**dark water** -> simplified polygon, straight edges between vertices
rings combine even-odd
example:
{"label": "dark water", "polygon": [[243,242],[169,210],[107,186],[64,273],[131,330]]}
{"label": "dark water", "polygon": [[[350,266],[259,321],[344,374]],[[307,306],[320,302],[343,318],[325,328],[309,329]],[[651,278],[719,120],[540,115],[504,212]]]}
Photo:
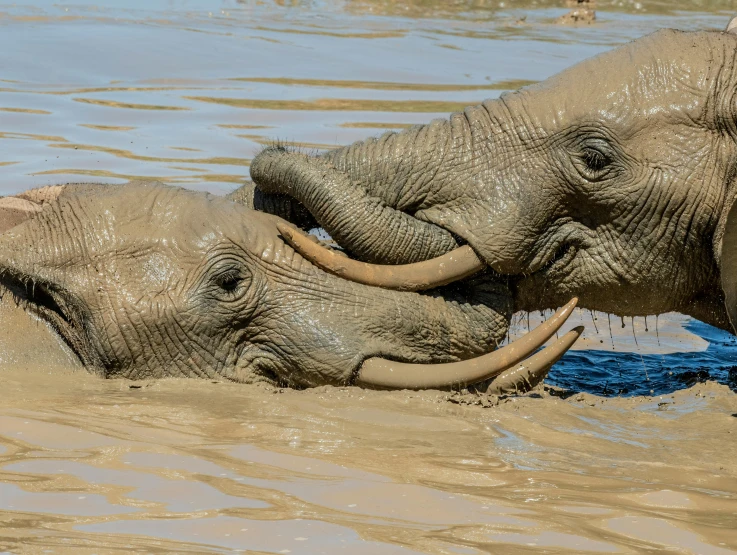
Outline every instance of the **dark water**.
{"label": "dark water", "polygon": [[575,391],[580,391],[609,396],[616,395],[626,396],[639,395],[664,395],[707,380],[713,380],[729,386],[732,390],[737,391],[737,337],[696,320],[691,320],[685,325],[685,329],[707,340],[710,346],[704,351],[674,353],[670,354],[641,354],[637,352],[609,352],[602,350],[570,351],[549,373],[548,383]]}

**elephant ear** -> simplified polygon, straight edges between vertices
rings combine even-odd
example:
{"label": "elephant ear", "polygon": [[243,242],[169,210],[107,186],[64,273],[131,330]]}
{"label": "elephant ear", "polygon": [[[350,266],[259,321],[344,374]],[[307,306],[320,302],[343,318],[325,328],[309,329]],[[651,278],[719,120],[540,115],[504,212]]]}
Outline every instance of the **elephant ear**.
{"label": "elephant ear", "polygon": [[721,282],[725,298],[726,309],[732,326],[732,331],[737,335],[737,202],[733,202],[727,217],[722,243],[721,254]]}
{"label": "elephant ear", "polygon": [[725,30],[727,33],[736,34],[737,34],[737,16],[731,19],[727,26]]}
{"label": "elephant ear", "polygon": [[56,199],[63,191],[66,186],[49,186],[30,190],[15,196],[0,197],[0,233],[3,233],[32,217],[42,209],[43,205]]}
{"label": "elephant ear", "polygon": [[[727,219],[721,249],[721,282],[725,298],[725,302],[727,311],[733,332],[737,335],[737,201],[732,204]],[[737,34],[737,15],[730,20],[725,31],[731,34]]]}
{"label": "elephant ear", "polygon": [[0,234],[18,225],[31,217],[36,213],[41,210],[41,206],[25,199],[11,196],[0,198]]}

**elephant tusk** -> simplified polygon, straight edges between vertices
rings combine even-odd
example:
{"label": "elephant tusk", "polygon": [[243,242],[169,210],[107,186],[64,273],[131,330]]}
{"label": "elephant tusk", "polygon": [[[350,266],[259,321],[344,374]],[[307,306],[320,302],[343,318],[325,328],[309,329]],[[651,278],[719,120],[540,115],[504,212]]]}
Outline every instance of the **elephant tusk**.
{"label": "elephant tusk", "polygon": [[285,224],[277,223],[277,229],[287,243],[306,259],[327,272],[348,280],[367,285],[402,291],[417,291],[435,288],[466,278],[482,270],[485,266],[470,246],[465,245],[438,257],[421,262],[403,265],[377,265],[357,261],[338,254],[310,240]]}
{"label": "elephant tusk", "polygon": [[583,326],[579,326],[572,329],[551,345],[530,357],[514,367],[504,371],[494,379],[485,392],[500,395],[507,394],[518,394],[530,391],[546,377],[550,369],[571,347],[583,332]]}
{"label": "elephant tusk", "polygon": [[[473,359],[453,363],[435,364],[416,364],[396,362],[376,357],[366,360],[361,366],[356,381],[356,385],[380,389],[446,389],[454,386],[462,387],[490,379],[517,365],[547,341],[566,322],[577,302],[577,298],[573,298],[550,318],[527,334],[502,348]],[[583,328],[577,328],[553,344],[531,358],[526,370],[532,375],[537,374],[543,366],[554,364],[576,340]]]}

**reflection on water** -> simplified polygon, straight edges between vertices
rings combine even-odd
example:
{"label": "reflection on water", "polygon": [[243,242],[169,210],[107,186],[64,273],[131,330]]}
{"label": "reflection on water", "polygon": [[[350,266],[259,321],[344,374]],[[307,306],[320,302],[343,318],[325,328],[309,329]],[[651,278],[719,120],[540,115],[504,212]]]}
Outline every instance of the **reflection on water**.
{"label": "reflection on water", "polygon": [[450,404],[443,393],[385,393],[327,387],[303,392],[189,380],[164,380],[133,389],[124,381],[103,381],[78,372],[8,371],[0,423],[0,548],[16,551],[93,552],[131,548],[147,551],[213,553],[231,549],[263,553],[399,553],[578,552],[629,553],[673,547],[687,553],[732,553],[737,547],[737,476],[734,471],[735,443],[726,441],[734,428],[735,396],[722,386],[711,385],[654,400],[551,397],[547,394],[510,400],[489,410]]}
{"label": "reflection on water", "polygon": [[[726,16],[702,13],[699,2],[678,4],[688,15],[681,15],[664,2],[604,2],[595,27],[569,28],[553,24],[568,8],[557,2],[321,1],[275,2],[197,0],[58,4],[49,0],[0,6],[0,44],[5,54],[0,89],[0,128],[2,181],[0,193],[7,194],[33,186],[83,180],[118,182],[144,177],[222,193],[230,190],[245,178],[249,161],[262,145],[276,138],[310,148],[322,149],[349,142],[384,129],[405,127],[539,80],[579,60],[663,26],[687,28],[723,27]],[[726,2],[713,8],[717,13],[729,7]]]}
{"label": "reflection on water", "polygon": [[[503,400],[491,409],[449,403],[445,394],[382,393],[335,389],[295,392],[203,382],[163,381],[132,390],[126,382],[104,382],[83,374],[37,367],[38,353],[3,364],[32,364],[31,369],[4,369],[0,411],[0,549],[16,552],[113,553],[134,550],[145,552],[374,553],[602,552],[631,553],[669,548],[686,553],[726,553],[737,548],[736,400],[728,388],[711,383],[682,389],[709,377],[734,387],[734,340],[714,329],[675,315],[610,327],[605,315],[577,314],[587,329],[585,341],[554,370],[550,381],[576,392]],[[568,28],[554,22],[570,8],[564,0],[497,1],[483,0],[300,0],[286,1],[148,0],[60,3],[50,0],[0,5],[0,46],[4,52],[0,88],[0,195],[34,186],[88,180],[116,183],[141,177],[224,194],[245,180],[253,154],[274,139],[318,151],[392,129],[401,129],[547,77],[573,63],[661,27],[724,28],[734,2],[698,2],[597,0],[595,24]],[[604,400],[579,391],[617,395],[654,393],[655,397]],[[526,329],[526,316],[510,335]],[[64,351],[53,362],[64,366]]]}

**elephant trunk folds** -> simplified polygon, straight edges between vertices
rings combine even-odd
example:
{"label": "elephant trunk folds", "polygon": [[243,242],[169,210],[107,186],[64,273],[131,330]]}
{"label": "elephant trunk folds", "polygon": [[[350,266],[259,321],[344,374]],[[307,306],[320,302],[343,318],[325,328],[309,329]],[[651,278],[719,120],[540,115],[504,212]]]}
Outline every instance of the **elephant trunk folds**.
{"label": "elephant trunk folds", "polygon": [[360,259],[371,262],[389,264],[406,264],[434,258],[450,251],[459,245],[451,233],[436,225],[418,220],[413,216],[430,187],[434,166],[440,164],[437,151],[446,148],[450,135],[448,121],[439,121],[398,134],[391,134],[331,152],[319,157],[311,157],[276,147],[266,149],[255,158],[251,166],[251,178],[264,193],[288,195],[301,203],[335,240]]}

